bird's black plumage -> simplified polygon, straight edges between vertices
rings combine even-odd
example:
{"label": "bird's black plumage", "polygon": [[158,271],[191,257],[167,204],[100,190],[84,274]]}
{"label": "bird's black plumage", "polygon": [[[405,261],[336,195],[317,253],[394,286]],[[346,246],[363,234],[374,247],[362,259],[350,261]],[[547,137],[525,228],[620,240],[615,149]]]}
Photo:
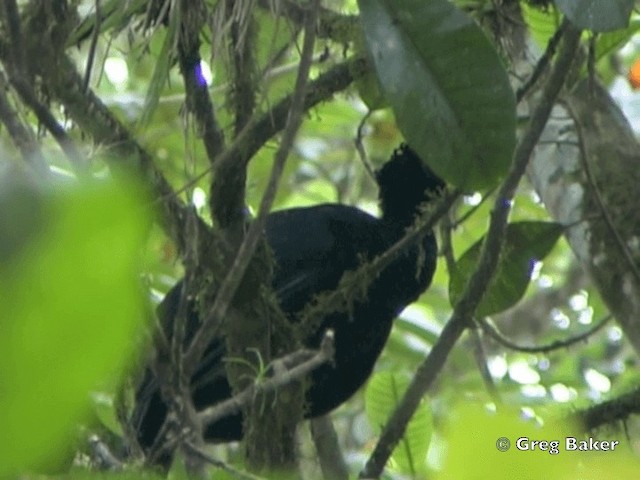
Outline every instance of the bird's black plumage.
{"label": "bird's black plumage", "polygon": [[[371,260],[385,251],[403,236],[407,227],[411,225],[421,203],[435,198],[443,184],[422,162],[408,146],[404,145],[395,151],[392,157],[377,174],[382,217],[376,218],[354,207],[332,204],[290,209],[271,213],[266,220],[266,238],[274,254],[276,264],[272,284],[282,310],[292,322],[298,321],[298,313],[319,293],[335,289],[344,273],[356,269],[364,260]],[[312,372],[310,385],[306,393],[307,410],[306,417],[311,418],[327,413],[345,401],[362,386],[368,377],[389,335],[393,321],[400,311],[415,300],[430,284],[435,268],[437,245],[434,237],[430,232],[421,240],[421,244],[412,246],[386,267],[370,285],[364,300],[355,302],[351,312],[331,313],[322,320],[320,328],[302,342],[308,347],[317,348],[326,329],[333,328],[335,335],[335,362],[320,367]],[[225,375],[223,360],[225,353],[224,340],[217,339],[212,342],[192,383],[194,404],[198,410],[231,397],[231,390]],[[140,442],[145,447],[151,445],[164,419],[167,410],[152,374],[148,372],[139,390],[135,419]],[[215,442],[240,439],[242,435],[242,418],[236,414],[207,427],[204,437]],[[167,295],[158,309],[159,316],[163,322],[176,316],[182,287],[180,282]],[[194,305],[188,305],[191,323],[196,325],[197,313]]]}

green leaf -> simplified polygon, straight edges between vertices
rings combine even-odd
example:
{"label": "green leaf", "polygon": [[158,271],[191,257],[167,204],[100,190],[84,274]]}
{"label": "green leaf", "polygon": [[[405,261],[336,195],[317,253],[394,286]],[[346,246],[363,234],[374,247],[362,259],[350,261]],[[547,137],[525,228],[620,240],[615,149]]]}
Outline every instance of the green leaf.
{"label": "green leaf", "polygon": [[394,331],[391,334],[385,346],[381,363],[386,361],[390,366],[399,366],[402,368],[408,368],[417,365],[424,360],[424,352],[412,348],[406,341],[400,333]]}
{"label": "green leaf", "polygon": [[[396,447],[391,457],[391,466],[403,473],[414,475],[425,472],[426,466],[426,455],[430,444],[432,433],[432,417],[430,409],[427,403],[423,401],[412,418],[401,441]],[[409,378],[392,372],[378,372],[370,379],[365,392],[365,409],[369,422],[375,427],[383,427],[409,385]]]}
{"label": "green leaf", "polygon": [[598,32],[603,32],[610,31],[627,27],[633,5],[633,0],[556,0],[555,3],[559,10],[566,15],[569,20],[578,28]]}
{"label": "green leaf", "polygon": [[355,85],[362,100],[369,109],[369,110],[374,111],[389,106],[387,101],[381,91],[377,77],[372,73],[367,73],[356,81]]}
{"label": "green leaf", "polygon": [[545,49],[548,43],[560,25],[561,21],[561,16],[556,9],[550,6],[544,10],[531,6],[523,2],[521,6],[523,17],[527,25],[530,35],[541,49]]}
{"label": "green leaf", "polygon": [[[565,461],[560,460],[565,449],[560,444],[569,433],[568,425],[557,422],[545,421],[543,426],[523,420],[521,412],[507,405],[501,407],[494,413],[489,413],[483,404],[465,399],[457,405],[449,405],[448,409],[451,414],[443,432],[447,443],[447,449],[441,472],[433,477],[439,480],[448,479],[491,479],[501,480],[523,478],[531,479],[538,478],[558,480],[562,478],[575,478],[568,473],[569,469],[575,470],[577,462]],[[521,437],[542,440],[557,440],[559,444],[559,455],[550,455],[549,450],[519,451],[516,446],[516,440]],[[502,438],[508,439],[510,444],[509,451],[502,451],[497,448],[497,441]]]}
{"label": "green leaf", "polygon": [[103,392],[97,392],[92,394],[93,412],[102,425],[117,435],[121,437],[124,435],[122,428],[118,419],[116,409],[114,403],[114,396]]}
{"label": "green leaf", "polygon": [[428,330],[422,326],[401,318],[399,318],[394,321],[394,328],[400,332],[414,335],[419,338],[428,345],[432,345],[438,340],[439,336],[439,332],[436,332]]}
{"label": "green leaf", "polygon": [[[553,247],[563,231],[562,225],[550,222],[538,222],[524,221],[509,224],[507,228],[506,240],[496,273],[489,285],[487,290],[477,310],[477,315],[486,316],[500,312],[514,305],[522,298],[530,281],[535,263],[545,257]],[[457,261],[455,271],[451,273],[449,287],[449,296],[452,306],[458,301],[466,285],[467,280],[475,269],[481,252],[483,238],[466,251]]]}
{"label": "green leaf", "polygon": [[616,51],[627,43],[640,29],[640,19],[635,19],[630,22],[629,27],[623,30],[603,34],[599,36],[596,41],[596,60],[599,60],[608,55]]}
{"label": "green leaf", "polygon": [[[512,407],[505,401],[496,412],[488,412],[485,405],[465,399],[458,405],[447,405],[448,420],[442,429],[447,452],[441,457],[440,471],[428,478],[436,480],[461,479],[487,479],[496,480],[529,479],[564,480],[577,477],[583,480],[636,478],[639,461],[631,448],[616,448],[608,453],[604,461],[602,451],[581,452],[580,461],[571,461],[568,456],[575,452],[566,451],[566,437],[577,437],[579,441],[585,440],[584,427],[576,425],[568,411],[579,409],[575,404],[572,409],[559,407],[534,410],[543,421],[530,421],[523,418],[521,409]],[[508,452],[497,448],[499,439],[508,439]],[[540,442],[534,447],[531,441],[559,442],[547,445],[547,449],[540,449]],[[551,454],[550,449],[557,446],[557,453]],[[519,448],[517,439],[522,439]],[[500,445],[507,445],[501,440]]]}
{"label": "green leaf", "polygon": [[147,200],[131,194],[132,189],[93,183],[90,187],[67,189],[63,192],[42,194],[42,211],[31,220],[41,225],[28,245],[8,262],[0,264],[0,432],[5,440],[0,451],[0,479],[33,469],[59,467],[69,451],[73,427],[91,412],[90,391],[117,381],[117,376],[132,359],[136,327],[144,317],[142,305],[143,297],[138,278],[138,255],[147,225],[139,205]]}
{"label": "green leaf", "polygon": [[515,100],[506,72],[496,51],[479,27],[466,15],[446,0],[359,0],[362,22],[369,51],[384,93],[393,108],[398,124],[405,138],[435,172],[450,183],[466,190],[481,190],[496,184],[509,168],[515,143]]}

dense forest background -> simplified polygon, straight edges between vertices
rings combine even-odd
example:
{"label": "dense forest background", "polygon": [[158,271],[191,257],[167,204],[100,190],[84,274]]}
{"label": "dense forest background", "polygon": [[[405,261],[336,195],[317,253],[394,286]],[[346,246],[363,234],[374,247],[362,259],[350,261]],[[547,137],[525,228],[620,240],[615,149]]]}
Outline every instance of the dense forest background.
{"label": "dense forest background", "polygon": [[[636,197],[640,176],[639,122],[640,18],[632,0],[191,0],[3,0],[0,13],[0,478],[54,475],[66,478],[150,475],[127,422],[135,384],[154,344],[154,307],[184,274],[193,275],[203,301],[217,319],[241,308],[233,304],[235,291],[245,292],[248,304],[267,297],[253,276],[262,232],[244,223],[248,211],[258,225],[268,211],[325,202],[351,204],[376,215],[377,188],[372,175],[404,140],[449,184],[440,202],[426,210],[407,235],[434,227],[440,246],[437,271],[430,289],[402,313],[366,387],[328,417],[300,423],[295,442],[295,472],[275,433],[281,426],[246,410],[258,433],[240,444],[202,445],[201,440],[177,441],[171,476],[225,478],[296,478],[522,478],[635,478],[640,448],[638,356],[640,352],[640,215]],[[621,442],[614,452],[570,452],[562,449],[566,436]],[[558,455],[515,448],[519,437],[562,442]],[[226,334],[248,348],[262,333],[261,318]],[[256,395],[268,395],[255,354],[250,355]],[[185,362],[196,357],[197,349],[177,353]],[[278,413],[277,396],[268,398],[269,408]],[[260,363],[273,360],[261,351]],[[501,452],[506,437],[512,448]]]}

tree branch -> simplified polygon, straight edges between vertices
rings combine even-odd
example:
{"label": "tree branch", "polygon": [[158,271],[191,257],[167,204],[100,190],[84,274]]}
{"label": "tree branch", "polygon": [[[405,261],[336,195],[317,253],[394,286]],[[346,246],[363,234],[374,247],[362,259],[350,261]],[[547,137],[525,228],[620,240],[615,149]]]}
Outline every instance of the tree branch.
{"label": "tree branch", "polygon": [[200,43],[199,35],[204,20],[199,9],[194,7],[189,1],[180,1],[180,21],[177,52],[181,71],[184,81],[186,96],[186,107],[195,117],[210,163],[224,150],[224,138],[222,130],[218,124],[213,105],[210,98],[207,85],[201,70]]}
{"label": "tree branch", "polygon": [[329,415],[325,415],[317,418],[311,419],[310,426],[312,437],[317,451],[321,469],[325,480],[348,480],[349,476],[349,470],[341,451],[336,432]]}
{"label": "tree branch", "polygon": [[214,319],[223,318],[251,260],[263,232],[267,216],[271,208],[290,148],[291,148],[301,121],[302,114],[304,110],[305,90],[312,59],[315,36],[315,21],[317,13],[317,0],[314,1],[315,7],[309,12],[301,61],[282,139],[274,159],[274,163],[269,181],[261,202],[257,218],[252,222],[244,239],[236,255],[230,270],[220,288],[213,305],[205,317],[205,322],[203,326],[196,334],[186,354],[186,366],[195,367],[216,332],[206,326],[215,323]]}
{"label": "tree branch", "polygon": [[[210,201],[213,215],[217,220],[239,218],[245,203],[236,202],[232,203],[228,200],[234,198],[240,186],[244,191],[244,185],[237,173],[240,169],[244,170],[251,159],[275,134],[284,128],[291,108],[294,93],[279,101],[273,108],[248,123],[237,136],[234,141],[215,161],[214,170],[214,184],[212,188]],[[343,90],[355,80],[364,74],[367,68],[367,61],[362,58],[356,58],[336,66],[321,75],[315,80],[308,83],[304,100],[303,112],[330,98],[337,92]],[[196,183],[211,171],[211,166],[191,180],[183,189]],[[233,222],[225,222],[225,226]]]}
{"label": "tree branch", "polygon": [[[227,0],[221,5],[230,23],[229,36],[230,40],[229,45],[232,65],[231,70],[232,77],[231,84],[231,102],[234,112],[234,135],[238,135],[250,120],[255,107],[255,99],[256,93],[253,51],[254,46],[254,28],[251,10],[251,3]],[[240,152],[236,152],[229,164],[222,166],[217,162],[213,164],[214,173],[210,188],[209,207],[213,218],[220,227],[234,230],[239,237],[238,228],[244,220],[246,179],[247,175],[247,164],[241,160]]]}
{"label": "tree branch", "polygon": [[608,315],[593,325],[589,329],[582,333],[562,340],[555,340],[546,345],[526,346],[517,344],[501,333],[495,324],[490,323],[488,319],[481,319],[480,324],[483,331],[489,336],[505,347],[517,351],[529,353],[544,353],[568,347],[577,343],[584,341],[602,328],[612,319],[612,315]]}
{"label": "tree branch", "polygon": [[36,141],[32,131],[25,125],[21,121],[17,114],[13,109],[5,93],[8,87],[4,74],[0,73],[0,119],[5,126],[13,142],[21,153],[24,160],[39,176],[46,177],[49,175],[49,169],[43,156],[40,147]]}
{"label": "tree branch", "polygon": [[187,453],[193,455],[206,462],[228,473],[233,478],[240,480],[267,480],[263,477],[260,477],[253,474],[241,471],[234,468],[230,465],[213,457],[197,446],[196,446],[188,442],[185,445]]}
{"label": "tree branch", "polygon": [[[216,161],[214,179],[215,184],[211,194],[212,211],[215,218],[239,218],[239,210],[243,208],[245,204],[229,205],[228,199],[234,197],[240,186],[244,189],[244,184],[241,177],[237,172],[244,171],[249,161],[268,140],[285,127],[292,104],[294,93],[281,100],[271,109],[248,123],[237,136],[233,143]],[[304,112],[323,101],[327,100],[335,93],[344,89],[356,79],[363,75],[367,68],[366,59],[356,58],[341,64],[324,73],[307,85],[303,108]],[[192,180],[197,181],[209,172],[209,168]],[[235,208],[235,212],[230,212],[228,208]]]}
{"label": "tree branch", "polygon": [[254,52],[253,52],[256,30],[252,12],[235,12],[233,7],[250,9],[254,6],[250,3],[246,4],[232,0],[227,0],[227,9],[231,10],[230,46],[232,61],[232,70],[231,93],[235,116],[234,131],[238,135],[249,121],[256,105],[256,98],[257,86],[255,82],[256,77]]}
{"label": "tree branch", "polygon": [[68,135],[65,129],[58,122],[54,116],[48,108],[38,100],[35,92],[29,83],[25,81],[20,72],[13,69],[8,69],[9,75],[9,79],[13,87],[20,96],[26,105],[30,107],[42,125],[49,131],[60,147],[69,159],[71,165],[78,176],[82,178],[88,177],[88,161],[76,146],[74,142]]}
{"label": "tree branch", "polygon": [[210,425],[223,418],[240,412],[252,402],[256,395],[271,393],[306,376],[312,371],[325,363],[333,360],[334,350],[334,336],[332,331],[326,331],[319,350],[315,352],[308,350],[302,350],[294,352],[282,358],[273,361],[274,376],[264,381],[252,384],[241,392],[229,399],[199,412],[198,417],[204,427]]}
{"label": "tree branch", "polygon": [[[39,77],[43,89],[65,107],[65,111],[82,130],[92,136],[96,143],[105,145],[109,148],[108,163],[115,173],[124,170],[136,172],[150,188],[152,197],[161,207],[159,223],[180,249],[184,246],[183,235],[187,209],[177,196],[161,172],[155,165],[152,156],[137,143],[131,134],[92,91],[84,88],[83,81],[72,61],[63,51],[67,37],[66,30],[71,22],[69,11],[61,4],[32,2],[28,4],[30,11],[24,16],[30,20],[25,24],[23,39],[30,73]],[[5,65],[12,65],[13,59],[10,46],[0,38],[0,58]],[[51,36],[44,41],[28,42],[29,39],[42,39],[41,25],[50,25],[46,33]],[[17,89],[24,86],[20,79],[14,77],[11,81]],[[31,86],[27,85],[22,90],[22,94],[31,92]],[[204,223],[199,222],[199,228],[208,229]]]}
{"label": "tree branch", "polygon": [[508,218],[516,189],[525,170],[530,156],[540,136],[573,61],[580,39],[580,32],[567,24],[561,51],[525,133],[515,151],[512,165],[499,190],[477,267],[468,282],[460,299],[454,309],[438,340],[425,360],[419,367],[401,401],[388,421],[372,454],[360,474],[360,478],[379,478],[393,450],[403,435],[409,421],[416,410],[422,398],[442,368],[452,348],[470,323],[491,279],[495,273],[504,240]]}
{"label": "tree branch", "polygon": [[576,420],[584,427],[585,431],[592,431],[601,426],[625,420],[632,414],[640,414],[640,388],[637,388],[630,392],[613,399],[606,401],[583,410],[577,411],[570,416],[571,420]]}
{"label": "tree branch", "polygon": [[[70,59],[62,55],[59,65],[54,72],[42,71],[42,78],[53,95],[65,106],[65,110],[79,127],[92,136],[96,143],[105,145],[109,150],[109,166],[116,171],[125,170],[137,172],[151,189],[153,199],[161,208],[159,223],[182,252],[185,246],[184,234],[187,215],[187,208],[180,200],[160,170],[156,167],[152,155],[138,144],[131,134],[91,90],[84,91],[82,81]],[[209,230],[201,220],[198,227],[204,231]]]}
{"label": "tree branch", "polygon": [[17,4],[15,0],[4,0],[4,17],[10,37],[11,53],[13,57],[13,63],[16,70],[20,72],[26,72],[25,51],[19,12]]}

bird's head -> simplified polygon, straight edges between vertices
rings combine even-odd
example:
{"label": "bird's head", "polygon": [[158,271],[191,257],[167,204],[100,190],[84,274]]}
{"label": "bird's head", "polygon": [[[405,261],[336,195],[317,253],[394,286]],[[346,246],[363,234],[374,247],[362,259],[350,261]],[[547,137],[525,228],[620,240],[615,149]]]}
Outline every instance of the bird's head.
{"label": "bird's head", "polygon": [[429,169],[413,150],[407,145],[403,143],[393,153],[390,160],[375,174],[379,188],[379,196],[380,206],[385,220],[401,223],[407,225],[411,223],[418,210],[418,206],[423,202],[437,198],[441,189],[445,187],[445,183]]}

